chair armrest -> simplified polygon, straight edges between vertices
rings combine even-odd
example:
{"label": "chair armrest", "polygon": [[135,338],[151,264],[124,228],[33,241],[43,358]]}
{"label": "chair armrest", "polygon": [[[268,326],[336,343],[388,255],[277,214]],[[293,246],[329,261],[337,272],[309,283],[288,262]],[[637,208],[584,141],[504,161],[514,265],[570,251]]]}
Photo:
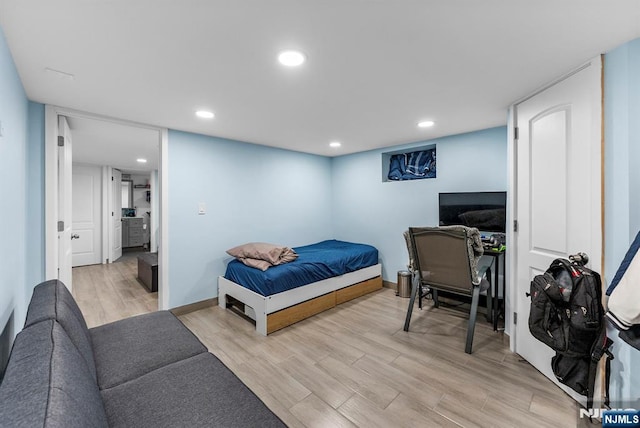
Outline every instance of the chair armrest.
{"label": "chair armrest", "polygon": [[[478,269],[478,277],[477,275],[478,284],[473,284],[475,285],[479,285],[482,279],[490,268],[493,266],[494,262],[493,258],[490,263],[483,263]],[[491,278],[488,278],[489,281],[491,281]]]}
{"label": "chair armrest", "polygon": [[487,270],[491,267],[493,263],[489,263],[491,264],[488,264],[479,268],[478,271],[478,277],[481,278],[485,275]]}

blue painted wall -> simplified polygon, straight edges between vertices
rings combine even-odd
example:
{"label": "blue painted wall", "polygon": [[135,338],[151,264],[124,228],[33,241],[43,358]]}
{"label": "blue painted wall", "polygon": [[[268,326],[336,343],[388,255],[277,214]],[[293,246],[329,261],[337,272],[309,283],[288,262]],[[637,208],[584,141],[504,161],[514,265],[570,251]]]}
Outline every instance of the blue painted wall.
{"label": "blue painted wall", "polygon": [[26,261],[26,280],[27,292],[26,299],[30,298],[32,288],[45,279],[45,181],[44,177],[45,163],[44,147],[45,131],[44,125],[45,119],[45,109],[43,104],[28,101],[28,116],[26,164],[27,201]]}
{"label": "blue painted wall", "polygon": [[42,122],[45,113],[42,107],[28,102],[27,98],[3,34],[0,28],[0,104],[0,119],[4,133],[0,140],[0,238],[3,242],[0,246],[0,332],[13,314],[13,334],[20,330],[26,313],[27,302],[30,297],[34,282],[41,279],[43,262],[44,242],[41,228],[44,219],[42,175],[44,171],[42,154],[44,145]]}
{"label": "blue painted wall", "polygon": [[[333,158],[332,211],[333,228],[336,238],[345,240],[372,244],[379,249],[383,268],[384,280],[396,282],[397,271],[406,269],[408,256],[402,233],[409,226],[436,226],[438,222],[438,193],[462,191],[504,191],[507,187],[507,141],[506,126],[446,137],[388,149],[383,149]],[[382,182],[382,153],[433,144],[437,144],[437,178],[397,182]]]}
{"label": "blue painted wall", "polygon": [[[169,307],[177,307],[217,296],[217,276],[223,275],[228,257],[225,250],[244,243],[254,241],[271,242],[288,246],[298,246],[334,237],[331,228],[331,159],[323,157],[200,135],[169,130],[168,146],[169,208]],[[198,215],[198,203],[206,204],[206,215]]]}
{"label": "blue painted wall", "polygon": [[[634,237],[640,229],[640,170],[638,166],[640,162],[640,39],[636,39],[606,54],[604,63],[605,73],[605,243],[604,280],[609,284]],[[612,362],[611,396],[615,406],[624,406],[624,402],[632,398],[640,400],[640,353],[619,339],[615,330],[610,329],[609,334],[615,341],[613,349],[615,358]],[[637,401],[634,406],[640,405]]]}

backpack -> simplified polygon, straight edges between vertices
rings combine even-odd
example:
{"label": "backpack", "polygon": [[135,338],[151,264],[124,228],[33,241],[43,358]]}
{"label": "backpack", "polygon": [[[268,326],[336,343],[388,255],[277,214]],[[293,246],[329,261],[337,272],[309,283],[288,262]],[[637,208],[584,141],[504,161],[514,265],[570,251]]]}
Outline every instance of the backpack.
{"label": "backpack", "polygon": [[[529,330],[534,337],[553,349],[556,353],[551,362],[552,369],[557,379],[580,394],[587,396],[587,408],[592,408],[597,365],[603,355],[607,354],[606,376],[608,386],[609,361],[613,358],[608,349],[611,343],[606,334],[600,275],[583,266],[589,260],[585,254],[580,253],[567,259],[555,259],[545,273],[535,276],[531,282],[530,289],[531,307],[529,317]],[[605,404],[608,405],[608,391],[605,391]]]}

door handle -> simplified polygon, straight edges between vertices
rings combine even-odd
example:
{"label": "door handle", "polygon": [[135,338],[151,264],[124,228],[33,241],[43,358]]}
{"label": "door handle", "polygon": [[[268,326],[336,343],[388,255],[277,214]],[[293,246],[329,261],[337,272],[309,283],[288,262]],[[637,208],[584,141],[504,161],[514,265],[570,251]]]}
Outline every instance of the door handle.
{"label": "door handle", "polygon": [[81,237],[77,234],[72,234],[71,236],[71,240],[75,239],[79,239]]}

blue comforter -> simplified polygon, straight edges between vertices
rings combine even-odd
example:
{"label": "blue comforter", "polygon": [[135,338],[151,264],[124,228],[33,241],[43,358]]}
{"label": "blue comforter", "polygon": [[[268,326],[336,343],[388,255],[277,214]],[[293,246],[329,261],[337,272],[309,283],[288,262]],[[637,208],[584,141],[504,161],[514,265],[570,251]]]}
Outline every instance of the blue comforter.
{"label": "blue comforter", "polygon": [[315,244],[293,248],[299,256],[295,261],[281,265],[271,267],[264,271],[247,266],[236,260],[231,261],[227,266],[225,278],[264,296],[268,296],[325,279],[351,272],[378,264],[378,250],[370,245],[353,243],[335,240],[327,240]]}

